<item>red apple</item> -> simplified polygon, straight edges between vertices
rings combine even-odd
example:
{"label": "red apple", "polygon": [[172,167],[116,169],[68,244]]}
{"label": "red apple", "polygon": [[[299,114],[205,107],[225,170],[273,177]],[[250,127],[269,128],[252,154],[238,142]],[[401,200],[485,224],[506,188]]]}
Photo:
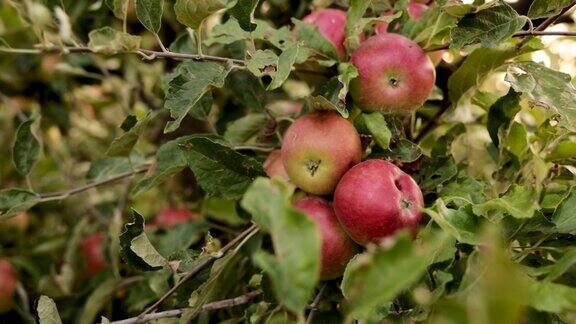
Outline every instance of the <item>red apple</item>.
{"label": "red apple", "polygon": [[29,224],[29,215],[25,212],[23,212],[5,220],[0,220],[0,242],[4,241],[9,242],[16,240],[24,235],[28,228]]}
{"label": "red apple", "polygon": [[102,271],[107,267],[107,262],[104,254],[103,247],[103,243],[105,238],[102,233],[94,233],[83,238],[80,244],[83,257],[84,257],[84,272],[86,277],[90,278],[96,275]]}
{"label": "red apple", "polygon": [[379,243],[383,239],[392,235],[400,229],[409,229],[415,234],[422,216],[423,198],[422,193],[417,183],[409,176],[392,163],[382,160],[367,160],[350,169],[342,178],[337,187],[334,196],[334,208],[337,217],[342,226],[352,239],[363,246],[369,243]]}
{"label": "red apple", "polygon": [[334,112],[328,111],[317,111],[298,118],[288,129],[285,134],[281,150],[282,160],[290,181],[303,190],[313,194],[320,195],[331,194],[342,176],[349,168],[361,161],[362,149],[359,135],[350,122]]}
{"label": "red apple", "polygon": [[281,156],[281,150],[275,150],[270,153],[268,157],[265,161],[263,165],[264,169],[266,173],[270,178],[275,176],[285,180],[289,181],[289,178],[284,167]]}
{"label": "red apple", "polygon": [[349,261],[358,251],[358,247],[348,236],[337,221],[333,208],[326,200],[318,197],[306,197],[295,202],[294,205],[297,209],[310,217],[315,223],[319,231],[322,242],[321,249],[321,270],[320,279],[325,280],[334,279],[342,275]]}
{"label": "red apple", "polygon": [[351,94],[356,104],[368,111],[381,111],[407,114],[419,108],[427,99],[433,90],[436,74],[434,65],[428,56],[414,41],[397,34],[387,33],[374,36],[364,41],[352,55],[351,60],[358,70],[358,77],[351,81]]}
{"label": "red apple", "polygon": [[14,305],[14,297],[17,287],[18,280],[18,276],[16,271],[10,261],[6,259],[0,259],[0,314],[9,311]]}
{"label": "red apple", "polygon": [[154,220],[154,224],[160,227],[171,228],[179,224],[190,220],[199,218],[200,215],[185,208],[168,208],[163,210],[156,216]]}
{"label": "red apple", "polygon": [[304,22],[317,26],[321,34],[330,41],[336,50],[339,58],[342,59],[346,57],[346,50],[344,45],[345,37],[346,12],[342,10],[329,8],[327,9],[321,9],[313,12],[303,18]]}
{"label": "red apple", "polygon": [[[419,3],[410,3],[407,7],[408,15],[411,20],[418,21],[421,17],[423,12],[429,8],[425,4]],[[379,22],[375,27],[375,33],[380,34],[387,33],[387,31],[389,24],[385,22]],[[393,12],[387,11],[382,14],[384,16],[391,16]]]}

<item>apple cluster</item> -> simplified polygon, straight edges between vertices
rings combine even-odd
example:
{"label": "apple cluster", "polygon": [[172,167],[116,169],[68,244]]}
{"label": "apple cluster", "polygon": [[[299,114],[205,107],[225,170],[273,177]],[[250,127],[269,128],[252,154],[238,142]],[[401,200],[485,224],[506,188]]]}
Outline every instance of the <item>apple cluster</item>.
{"label": "apple cluster", "polygon": [[[378,159],[362,161],[363,150],[359,134],[351,122],[332,111],[315,111],[297,118],[285,132],[281,149],[272,152],[263,165],[268,174],[289,181],[310,195],[294,202],[294,207],[307,215],[314,221],[322,236],[321,261],[321,279],[326,280],[341,276],[348,262],[359,251],[359,245],[378,244],[403,228],[416,234],[422,215],[421,210],[424,204],[421,190],[412,177],[390,162]],[[363,110],[397,114],[411,113],[422,105],[430,95],[435,83],[435,67],[430,57],[414,41],[392,32],[399,27],[381,23],[375,25],[373,37],[359,37],[362,41],[358,48],[349,55],[350,61],[358,70],[358,77],[351,82],[350,91],[354,104]],[[340,60],[346,60],[345,35],[346,12],[336,9],[323,9],[310,13],[303,21],[316,26],[321,34],[333,44]],[[407,10],[411,19],[418,19],[427,6],[420,3],[411,3]],[[392,14],[384,11],[383,16]]]}

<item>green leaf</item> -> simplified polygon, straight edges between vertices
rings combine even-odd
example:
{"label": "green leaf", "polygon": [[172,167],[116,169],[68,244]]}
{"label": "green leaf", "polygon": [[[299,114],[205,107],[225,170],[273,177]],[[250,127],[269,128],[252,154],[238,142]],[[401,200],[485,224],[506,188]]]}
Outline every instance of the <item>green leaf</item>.
{"label": "green leaf", "polygon": [[277,71],[267,89],[268,91],[276,89],[280,87],[286,80],[289,76],[297,57],[300,50],[300,45],[296,44],[288,48],[279,55],[278,62]]}
{"label": "green leaf", "polygon": [[365,26],[362,22],[362,18],[368,8],[372,4],[372,0],[351,0],[347,13],[345,29],[346,35],[345,43],[346,47],[349,51],[354,49],[358,47],[361,41],[359,35],[361,35]]}
{"label": "green leaf", "polygon": [[339,98],[341,92],[343,88],[343,85],[337,77],[333,77],[326,83],[318,87],[313,94],[306,98],[308,104],[312,110],[334,110],[339,112],[342,117],[348,118],[349,114],[348,110],[346,108],[346,102]]}
{"label": "green leaf", "polygon": [[444,200],[452,202],[460,206],[471,204],[481,204],[485,202],[485,183],[478,181],[473,178],[464,176],[465,177],[460,177],[454,181],[444,185],[438,190],[438,193]]}
{"label": "green leaf", "polygon": [[37,307],[38,317],[40,324],[61,324],[62,322],[60,317],[58,311],[57,307],[54,301],[49,297],[42,295],[39,299]]}
{"label": "green leaf", "polygon": [[338,81],[342,84],[342,88],[340,90],[338,94],[338,102],[346,102],[346,97],[349,91],[349,86],[350,82],[358,76],[358,72],[356,68],[353,64],[349,63],[342,63],[338,65],[339,76],[338,74]]}
{"label": "green leaf", "polygon": [[476,205],[473,206],[474,213],[488,218],[494,220],[501,220],[505,215],[509,215],[515,218],[533,218],[535,211],[539,209],[538,196],[536,189],[529,187],[517,185],[513,185],[506,194],[501,197],[490,200],[482,204]]}
{"label": "green leaf", "polygon": [[552,161],[570,159],[576,157],[576,142],[572,140],[566,139],[568,140],[563,140],[558,143],[546,156],[546,161]]}
{"label": "green leaf", "polygon": [[188,165],[192,170],[200,186],[207,192],[212,195],[219,196],[230,199],[235,199],[240,198],[254,179],[264,173],[261,163],[250,157],[245,156],[226,146],[222,142],[212,138],[200,136],[190,136],[181,146],[185,154]]}
{"label": "green leaf", "polygon": [[127,33],[119,31],[107,26],[90,32],[89,35],[89,40],[88,47],[95,52],[109,55],[124,52],[137,51],[140,47],[141,37],[139,36],[131,35]]}
{"label": "green leaf", "polygon": [[548,281],[553,281],[559,278],[573,266],[576,262],[576,248],[571,247],[563,254],[561,258],[557,259],[555,263],[551,265],[547,276],[545,280]]}
{"label": "green leaf", "polygon": [[449,240],[443,232],[431,234],[421,246],[414,246],[408,234],[404,232],[396,237],[395,243],[390,249],[368,252],[358,255],[350,261],[344,274],[341,287],[348,305],[348,315],[358,320],[369,318],[381,306],[394,300],[396,296],[411,286],[423,275],[430,264],[434,262],[436,255]]}
{"label": "green leaf", "polygon": [[560,126],[572,131],[576,131],[576,89],[571,83],[571,76],[548,68],[540,64],[533,62],[518,62],[510,65],[506,77],[506,79],[517,92],[521,92],[528,99],[531,106],[542,107],[550,110],[555,114],[554,118],[558,121]]}
{"label": "green leaf", "polygon": [[115,17],[119,19],[125,19],[129,4],[130,0],[107,0],[107,2],[110,2],[110,6],[113,12]]}
{"label": "green leaf", "polygon": [[118,137],[113,140],[111,144],[106,153],[106,155],[111,157],[128,156],[131,152],[133,148],[136,144],[139,138],[146,128],[148,124],[151,119],[151,115],[149,112],[146,116],[139,120],[131,127],[127,128],[128,125],[122,124],[122,129],[126,128],[125,133]]}
{"label": "green leaf", "polygon": [[98,285],[91,293],[84,305],[82,309],[78,319],[78,323],[94,323],[97,316],[106,305],[108,303],[112,301],[114,294],[122,283],[123,282],[119,280],[114,278],[109,278],[103,282]]}
{"label": "green leaf", "polygon": [[354,121],[355,127],[361,132],[367,132],[371,134],[374,140],[381,148],[385,149],[389,148],[391,137],[392,139],[392,134],[388,126],[384,117],[381,113],[377,112],[373,112],[371,113],[363,113],[357,117]]}
{"label": "green leaf", "polygon": [[179,128],[181,122],[187,114],[198,117],[205,117],[204,114],[199,114],[198,109],[202,107],[198,104],[201,98],[209,91],[213,88],[219,88],[223,86],[226,78],[232,67],[231,64],[221,64],[213,62],[207,62],[187,61],[179,65],[176,71],[176,75],[168,82],[168,86],[165,104],[165,108],[169,109],[171,116],[174,120],[168,122],[165,128],[165,132],[172,132]]}
{"label": "green leaf", "polygon": [[235,6],[229,9],[228,13],[237,19],[242,29],[246,31],[254,31],[256,24],[252,23],[255,9],[259,1],[260,0],[238,0]]}
{"label": "green leaf", "polygon": [[86,174],[86,179],[92,182],[111,178],[120,174],[132,171],[146,164],[146,159],[141,155],[133,154],[129,157],[108,157],[97,160],[90,164],[90,168]]}
{"label": "green leaf", "polygon": [[568,195],[560,204],[556,209],[552,217],[552,221],[556,226],[557,231],[561,233],[573,233],[576,229],[576,213],[574,212],[576,209],[576,190],[573,186]]}
{"label": "green leaf", "polygon": [[331,42],[321,34],[317,26],[311,24],[305,23],[292,17],[292,21],[295,26],[298,41],[304,44],[306,47],[323,56],[334,60],[338,60],[338,54],[335,48]]}
{"label": "green leaf", "polygon": [[530,285],[528,297],[530,305],[537,310],[546,312],[559,313],[566,311],[576,311],[576,288],[571,287],[546,281],[539,282],[533,281]]}
{"label": "green leaf", "polygon": [[235,71],[230,73],[226,81],[226,88],[230,90],[241,105],[246,107],[254,111],[263,111],[265,103],[265,90],[259,79],[247,71]]}
{"label": "green leaf", "polygon": [[149,241],[144,232],[144,219],[139,213],[132,209],[133,217],[133,221],[124,225],[124,230],[120,236],[120,254],[122,258],[127,264],[132,266],[137,269],[146,271],[155,270],[167,263],[154,248]]}
{"label": "green leaf", "polygon": [[453,15],[446,12],[445,8],[439,6],[435,6],[423,12],[419,20],[409,20],[402,25],[401,33],[420,44],[422,48],[426,49],[438,47],[445,44],[450,41],[450,33],[456,26],[457,18]]}
{"label": "green leaf", "polygon": [[138,195],[161,183],[169,177],[183,170],[188,164],[186,157],[180,146],[183,143],[190,137],[181,137],[163,144],[158,150],[156,154],[156,163],[153,173],[136,184],[132,190],[132,195]]}
{"label": "green leaf", "polygon": [[138,19],[142,24],[147,29],[153,33],[157,34],[161,27],[162,16],[163,12],[164,0],[136,0],[136,14]]}
{"label": "green leaf", "polygon": [[178,21],[186,26],[196,30],[206,18],[218,11],[227,7],[227,3],[219,0],[204,0],[200,1],[194,0],[177,0],[174,6],[174,10]]}
{"label": "green leaf", "polygon": [[402,138],[397,141],[391,143],[389,150],[385,150],[384,156],[391,159],[395,161],[406,163],[413,162],[417,160],[422,155],[422,151],[418,144],[412,142],[404,138]]}
{"label": "green leaf", "polygon": [[5,219],[27,210],[37,204],[40,200],[39,195],[33,192],[24,189],[16,188],[8,189],[0,191],[0,219]]}
{"label": "green leaf", "polygon": [[319,263],[321,242],[319,234],[313,221],[307,216],[295,210],[291,205],[290,198],[294,190],[292,186],[283,182],[265,178],[258,178],[250,187],[241,202],[241,206],[250,213],[261,228],[270,232],[274,249],[275,257],[261,250],[254,255],[254,261],[270,277],[274,291],[279,301],[287,308],[295,312],[300,313],[307,307],[319,277],[320,267]]}
{"label": "green leaf", "polygon": [[470,208],[466,207],[462,207],[458,209],[452,209],[447,207],[442,199],[438,199],[432,208],[424,209],[424,212],[432,218],[440,227],[444,231],[454,237],[458,242],[475,245],[479,242],[476,236],[476,232],[478,228],[476,217],[471,212]]}
{"label": "green leaf", "polygon": [[493,47],[503,42],[511,37],[517,32],[526,24],[527,18],[519,15],[512,7],[505,2],[500,0],[495,5],[491,4],[486,8],[473,13],[468,14],[458,22],[457,27],[452,30],[452,39],[451,48],[461,48],[469,44],[480,43],[486,47]]}
{"label": "green leaf", "polygon": [[470,54],[463,63],[449,78],[448,82],[449,98],[452,103],[456,104],[465,93],[471,89],[480,85],[486,76],[504,65],[505,62],[520,55],[534,51],[542,48],[542,44],[537,40],[532,40],[519,51],[514,44],[503,45],[496,48],[481,48],[477,49]]}
{"label": "green leaf", "polygon": [[488,114],[487,129],[492,140],[496,147],[499,147],[500,141],[500,132],[508,128],[509,123],[520,109],[520,94],[511,89],[506,96],[499,98],[490,108]]}
{"label": "green leaf", "polygon": [[161,237],[154,245],[158,247],[158,251],[165,257],[168,257],[177,252],[188,249],[192,244],[198,242],[204,235],[209,228],[209,224],[204,221],[200,220],[196,221],[188,221],[177,225],[170,229],[167,234]]}
{"label": "green leaf", "polygon": [[261,77],[265,75],[269,75],[273,76],[276,72],[278,63],[278,57],[272,50],[266,49],[268,50],[258,50],[247,60],[246,65],[247,69],[253,74],[257,77]]}
{"label": "green leaf", "polygon": [[21,123],[16,132],[16,137],[13,149],[13,160],[17,171],[23,175],[28,175],[38,160],[40,153],[40,145],[38,140],[32,131],[32,126],[37,120],[33,118]]}
{"label": "green leaf", "polygon": [[252,114],[248,114],[236,120],[229,124],[224,134],[224,138],[231,143],[238,144],[244,143],[254,136],[258,134],[264,127],[268,119],[266,115],[259,113],[254,113]]}
{"label": "green leaf", "polygon": [[533,19],[540,18],[544,18],[553,16],[557,14],[564,8],[571,4],[574,1],[570,0],[534,0],[531,4],[528,12],[528,16]]}

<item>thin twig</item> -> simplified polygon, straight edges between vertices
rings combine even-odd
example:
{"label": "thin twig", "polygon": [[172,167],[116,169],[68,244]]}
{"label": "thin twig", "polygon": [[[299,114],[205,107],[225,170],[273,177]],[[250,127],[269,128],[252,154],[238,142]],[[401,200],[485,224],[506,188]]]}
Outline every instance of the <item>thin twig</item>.
{"label": "thin twig", "polygon": [[105,180],[95,182],[82,186],[65,191],[40,194],[39,197],[40,198],[39,202],[45,202],[52,201],[61,200],[73,195],[81,193],[93,188],[104,185],[112,183],[122,179],[136,175],[148,171],[149,167],[148,165],[143,168],[132,171],[126,172]]}
{"label": "thin twig", "polygon": [[322,298],[327,286],[327,284],[326,283],[321,286],[321,287],[313,302],[310,307],[310,312],[307,319],[306,324],[312,324],[317,311],[318,311],[318,306]]}
{"label": "thin twig", "polygon": [[[217,301],[206,304],[201,307],[202,311],[207,311],[218,310],[237,306],[249,303],[256,298],[261,295],[261,291],[252,291],[238,297]],[[180,316],[183,312],[187,310],[186,308],[182,309],[171,310],[150,314],[147,315],[140,319],[137,317],[130,318],[118,321],[114,321],[109,324],[129,324],[142,323],[163,318],[167,318],[176,317]]]}
{"label": "thin twig", "polygon": [[[576,5],[576,1],[573,1],[571,4],[561,10],[557,15],[550,17],[543,22],[535,28],[532,32],[541,32],[553,24],[562,16]],[[528,40],[529,39],[523,39],[517,46],[517,48],[521,48],[524,44],[525,45]],[[529,36],[531,35],[526,35]]]}
{"label": "thin twig", "polygon": [[[576,37],[576,32],[566,31],[541,31],[536,29],[531,31],[521,31],[516,33],[511,37],[519,38],[533,36],[561,36]],[[432,52],[446,50],[450,48],[450,44],[446,44],[435,48],[425,50],[426,53]],[[526,39],[517,45],[519,47],[525,43]]]}
{"label": "thin twig", "polygon": [[223,247],[222,248],[217,255],[213,255],[209,256],[204,259],[194,268],[189,272],[175,285],[159,299],[153,304],[136,317],[141,320],[145,315],[150,313],[157,309],[160,305],[185,283],[192,278],[203,269],[209,265],[214,261],[224,255],[228,250],[232,249],[235,245],[243,240],[247,237],[254,234],[258,231],[258,227],[256,225],[252,225]]}

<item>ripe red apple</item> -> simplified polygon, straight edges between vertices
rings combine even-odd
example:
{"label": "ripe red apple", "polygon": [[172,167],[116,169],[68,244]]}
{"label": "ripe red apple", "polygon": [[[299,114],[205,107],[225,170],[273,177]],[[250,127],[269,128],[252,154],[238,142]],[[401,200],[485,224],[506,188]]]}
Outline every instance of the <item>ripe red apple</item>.
{"label": "ripe red apple", "polygon": [[18,280],[18,276],[16,271],[10,261],[6,259],[0,259],[0,314],[4,313],[10,310],[14,305],[14,297],[17,287]]}
{"label": "ripe red apple", "polygon": [[367,160],[350,169],[342,178],[337,187],[334,196],[334,207],[336,215],[341,225],[353,240],[362,245],[372,242],[376,243],[402,229],[409,229],[415,234],[422,216],[423,198],[422,193],[417,183],[407,174],[391,163],[384,160]]}
{"label": "ripe red apple", "polygon": [[346,57],[346,50],[344,44],[345,36],[346,12],[342,10],[329,8],[317,10],[302,18],[304,22],[317,26],[321,34],[330,41],[336,50],[339,58],[342,59]]}
{"label": "ripe red apple", "polygon": [[436,75],[434,65],[428,56],[415,42],[401,35],[389,33],[374,36],[364,41],[352,55],[351,60],[358,70],[358,77],[351,81],[351,94],[356,104],[368,111],[382,111],[405,114],[414,111],[424,103],[430,95],[434,86]]}
{"label": "ripe red apple", "polygon": [[81,251],[84,259],[84,272],[86,277],[90,278],[96,275],[102,271],[107,267],[107,263],[106,259],[104,255],[103,247],[103,243],[105,238],[102,233],[94,233],[83,238],[80,243],[81,247]]}
{"label": "ripe red apple", "polygon": [[281,153],[284,166],[291,182],[305,191],[317,195],[331,194],[342,176],[349,168],[361,161],[362,149],[359,135],[350,122],[334,112],[328,111],[317,111],[298,118],[288,129],[285,134]]}
{"label": "ripe red apple", "polygon": [[156,216],[154,220],[154,224],[160,227],[171,228],[179,224],[190,220],[199,218],[199,214],[191,211],[185,208],[168,208],[163,210]]}
{"label": "ripe red apple", "polygon": [[269,155],[265,161],[263,165],[265,171],[268,176],[272,177],[276,176],[282,179],[289,181],[289,178],[284,167],[281,156],[281,150],[273,150]]}
{"label": "ripe red apple", "polygon": [[357,245],[350,239],[337,220],[332,207],[326,200],[318,197],[306,197],[295,202],[294,205],[297,209],[310,217],[315,223],[320,233],[322,243],[321,248],[321,270],[320,279],[325,280],[334,279],[342,275],[349,261],[358,251]]}
{"label": "ripe red apple", "polygon": [[[418,21],[421,17],[423,12],[427,10],[428,6],[424,4],[420,3],[411,3],[407,5],[407,10],[410,20]],[[387,33],[387,31],[389,24],[385,22],[379,22],[375,27],[375,33],[380,34]],[[388,16],[392,15],[392,11],[387,11],[382,14],[384,16]]]}

